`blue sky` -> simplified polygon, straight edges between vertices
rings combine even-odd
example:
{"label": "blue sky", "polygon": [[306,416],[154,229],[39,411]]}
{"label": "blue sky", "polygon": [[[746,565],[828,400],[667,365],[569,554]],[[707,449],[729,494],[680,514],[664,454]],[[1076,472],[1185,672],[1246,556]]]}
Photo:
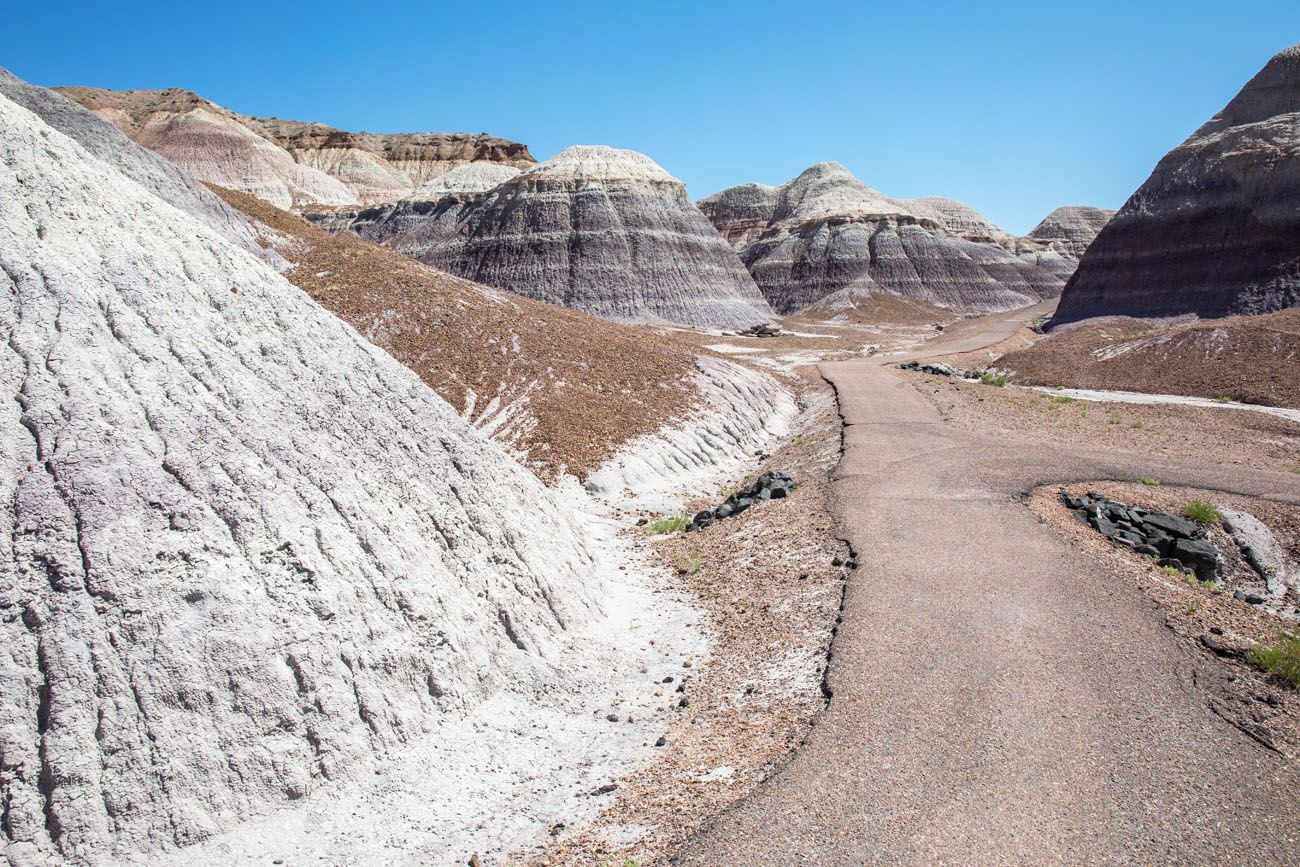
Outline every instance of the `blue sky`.
{"label": "blue sky", "polygon": [[254,3],[18,2],[6,14],[3,65],[34,83],[133,88],[185,87],[239,112],[309,120],[374,132],[429,130],[485,131],[527,143],[541,159],[571,144],[608,144],[643,151],[687,183],[695,198],[746,180],[779,184],[818,160],[839,160],[869,184],[893,196],[946,195],[969,203],[1011,231],[1024,232],[1060,203],[1118,207],[1163,154],[1219,109],[1275,52],[1300,40],[1300,2],[1095,2],[1082,3],[835,2],[481,3]]}

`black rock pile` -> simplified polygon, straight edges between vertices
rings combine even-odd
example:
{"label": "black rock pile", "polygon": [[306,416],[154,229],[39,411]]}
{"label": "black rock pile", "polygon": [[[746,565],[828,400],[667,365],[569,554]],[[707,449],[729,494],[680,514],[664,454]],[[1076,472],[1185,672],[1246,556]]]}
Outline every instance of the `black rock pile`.
{"label": "black rock pile", "polygon": [[915,360],[899,364],[899,368],[903,370],[913,371],[936,375],[952,377],[958,373],[955,369],[947,365],[940,363],[922,363]]}
{"label": "black rock pile", "polygon": [[758,337],[762,338],[780,336],[782,333],[781,329],[775,325],[770,323],[762,323],[737,332],[738,336]]}
{"label": "black rock pile", "polygon": [[702,529],[724,519],[741,513],[757,503],[772,499],[781,499],[790,495],[797,488],[797,483],[787,474],[780,472],[768,472],[759,477],[754,484],[729,496],[722,504],[714,508],[697,513],[686,528],[686,532]]}
{"label": "black rock pile", "polygon": [[1222,560],[1216,547],[1206,539],[1206,532],[1195,522],[1167,513],[1149,511],[1143,508],[1105,499],[1101,493],[1090,492],[1084,497],[1075,497],[1063,488],[1060,492],[1062,502],[1073,511],[1080,522],[1090,526],[1114,542],[1134,550],[1138,553],[1157,558],[1159,565],[1173,567],[1202,581],[1217,581],[1222,567]]}

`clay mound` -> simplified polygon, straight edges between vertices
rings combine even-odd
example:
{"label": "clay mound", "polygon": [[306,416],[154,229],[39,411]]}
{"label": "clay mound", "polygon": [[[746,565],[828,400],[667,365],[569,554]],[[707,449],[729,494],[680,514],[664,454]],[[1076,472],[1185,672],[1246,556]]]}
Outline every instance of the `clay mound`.
{"label": "clay mound", "polygon": [[64,87],[57,90],[122,129],[132,140],[161,154],[199,180],[250,193],[283,208],[308,205],[344,205],[360,203],[354,194],[340,181],[312,167],[298,164],[285,150],[248,128],[239,116],[191,92],[178,89],[115,91],[84,87]]}
{"label": "clay mound", "polygon": [[423,230],[410,223],[392,245],[428,263],[472,280],[614,320],[677,323],[696,326],[735,326],[767,321],[772,312],[731,249],[687,198],[685,186],[644,155],[600,146],[578,146],[514,177],[468,204],[449,198],[430,207]]}
{"label": "clay mound", "polygon": [[1300,309],[1255,316],[1242,316],[1170,326],[1153,326],[1150,321],[1128,318],[1101,319],[1060,328],[1031,347],[1004,355],[996,365],[1014,372],[1015,380],[1023,384],[1128,391],[1214,398],[1229,397],[1237,401],[1281,407],[1300,408]]}
{"label": "clay mound", "polygon": [[576,658],[563,634],[596,615],[603,581],[572,514],[538,480],[473,430],[415,375],[203,222],[168,204],[5,97],[0,101],[0,263],[9,291],[0,291],[6,354],[0,371],[12,396],[3,415],[0,481],[12,532],[0,577],[0,795],[4,854],[17,863],[45,854],[71,861],[105,861],[204,838],[251,814],[302,796],[325,781],[395,760],[401,747],[504,685],[539,695],[567,681]]}
{"label": "clay mound", "polygon": [[722,235],[732,243],[773,308],[782,313],[797,311],[844,290],[869,284],[925,305],[965,312],[985,312],[1023,307],[1056,294],[1065,281],[1058,263],[1041,261],[1037,255],[1021,255],[1016,240],[961,203],[936,197],[913,200],[894,200],[867,186],[837,162],[815,164],[792,181],[777,187],[749,184],[726,190],[702,200],[698,205]]}
{"label": "clay mound", "polygon": [[1064,206],[1054,210],[1030,232],[1028,237],[1051,244],[1061,252],[1078,261],[1096,237],[1117,211],[1085,206]]}
{"label": "clay mound", "polygon": [[688,410],[694,397],[695,350],[672,339],[485,287],[442,272],[350,234],[333,235],[245,194],[216,190],[234,206],[272,230],[267,237],[294,265],[287,278],[317,301],[417,373],[473,425],[494,438],[549,481],[563,471],[583,477],[633,437],[650,433]]}
{"label": "clay mound", "polygon": [[485,193],[518,175],[523,170],[514,166],[485,162],[475,162],[461,165],[423,184],[409,195],[409,199],[421,201],[434,201],[446,195],[456,193]]}
{"label": "clay mound", "polygon": [[1300,192],[1300,45],[1277,54],[1220,113],[1161,160],[1150,177],[1098,234],[1064,292],[1054,325],[1107,314],[1155,318],[1193,313],[1203,317],[1262,313],[1300,305]]}
{"label": "clay mound", "polygon": [[480,164],[521,170],[536,164],[526,145],[485,134],[443,133],[434,132],[387,134],[354,133],[315,123],[248,117],[243,119],[249,127],[290,152],[298,162],[320,170],[339,179],[365,204],[390,203],[406,196],[422,185],[462,166]]}

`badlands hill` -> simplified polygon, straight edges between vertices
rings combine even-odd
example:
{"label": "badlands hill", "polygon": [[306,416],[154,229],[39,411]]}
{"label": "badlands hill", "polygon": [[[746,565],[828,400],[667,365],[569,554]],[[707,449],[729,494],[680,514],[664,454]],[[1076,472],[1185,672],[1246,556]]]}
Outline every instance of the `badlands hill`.
{"label": "badlands hill", "polygon": [[262,238],[292,264],[286,276],[310,296],[417,373],[469,421],[549,481],[562,471],[583,477],[633,437],[650,433],[687,412],[696,396],[696,350],[684,342],[479,285],[445,273],[348,233],[332,234],[245,194],[217,189],[226,200],[267,229]]}
{"label": "badlands hill", "polygon": [[1054,210],[1029,233],[1028,237],[1054,245],[1064,254],[1078,261],[1102,229],[1117,211],[1085,206],[1064,206]]}
{"label": "badlands hill", "polygon": [[1194,314],[1205,317],[1268,312],[1300,305],[1300,132],[1300,45],[1277,54],[1220,112],[1160,161],[1151,175],[1098,235],[1063,293],[1054,325],[1105,315],[1160,317]]}
{"label": "badlands hill", "polygon": [[450,191],[426,190],[432,201],[410,201],[384,213],[367,213],[356,221],[358,232],[467,279],[614,320],[668,322],[699,326],[755,325],[773,314],[732,250],[688,198],[684,185],[643,154],[599,146],[575,146],[484,191],[474,182]]}
{"label": "badlands hill", "polygon": [[0,570],[0,793],[3,854],[14,864],[48,857],[99,863],[193,842],[350,775],[362,781],[380,767],[391,771],[422,736],[506,688],[543,708],[579,664],[608,668],[618,652],[587,636],[575,647],[574,631],[599,617],[606,573],[571,508],[466,422],[415,375],[240,246],[246,234],[222,224],[230,210],[200,188],[157,172],[141,184],[152,158],[88,116],[75,123],[86,146],[65,134],[68,104],[57,98],[27,101],[55,123],[0,95],[0,265],[9,290],[0,293],[6,354],[0,371],[12,396],[0,424],[4,445],[0,476],[12,534]]}
{"label": "badlands hill", "polygon": [[115,91],[84,87],[67,87],[58,90],[118,126],[135,141],[162,154],[200,180],[252,194],[280,208],[353,207],[396,200],[456,166],[479,161],[524,168],[535,163],[526,146],[485,134],[413,133],[386,135],[347,132],[320,124],[244,116],[228,110],[188,91],[178,89]]}
{"label": "badlands hill", "polygon": [[700,201],[699,206],[718,230],[734,246],[773,308],[787,314],[837,295],[833,308],[860,303],[883,291],[917,303],[962,311],[993,311],[1025,306],[1058,293],[1064,282],[1062,271],[1070,265],[1045,266],[1061,257],[1045,245],[1025,241],[1023,256],[1008,235],[967,207],[947,199],[894,200],[867,186],[836,162],[816,164],[791,181],[776,187],[748,184],[725,190]]}

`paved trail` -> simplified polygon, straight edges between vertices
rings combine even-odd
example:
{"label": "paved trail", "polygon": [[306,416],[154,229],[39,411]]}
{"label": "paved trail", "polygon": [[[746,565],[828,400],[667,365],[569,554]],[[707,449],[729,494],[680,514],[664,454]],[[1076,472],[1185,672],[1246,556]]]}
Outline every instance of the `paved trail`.
{"label": "paved trail", "polygon": [[[1139,590],[1091,565],[1016,498],[1042,483],[1157,475],[1171,484],[1195,485],[1300,504],[1300,480],[1293,475],[1177,463],[1147,455],[1065,454],[947,426],[909,380],[890,373],[875,358],[821,366],[837,390],[844,419],[845,450],[834,483],[838,514],[862,564],[851,580],[827,678],[834,699],[792,762],[693,841],[680,863],[718,865],[1101,862],[1296,863],[1300,860],[1300,770],[1213,715],[1191,676],[1190,650],[1160,624],[1158,613]],[[992,320],[978,332],[931,344],[917,358],[968,351],[997,343],[1038,312],[1032,309]]]}

